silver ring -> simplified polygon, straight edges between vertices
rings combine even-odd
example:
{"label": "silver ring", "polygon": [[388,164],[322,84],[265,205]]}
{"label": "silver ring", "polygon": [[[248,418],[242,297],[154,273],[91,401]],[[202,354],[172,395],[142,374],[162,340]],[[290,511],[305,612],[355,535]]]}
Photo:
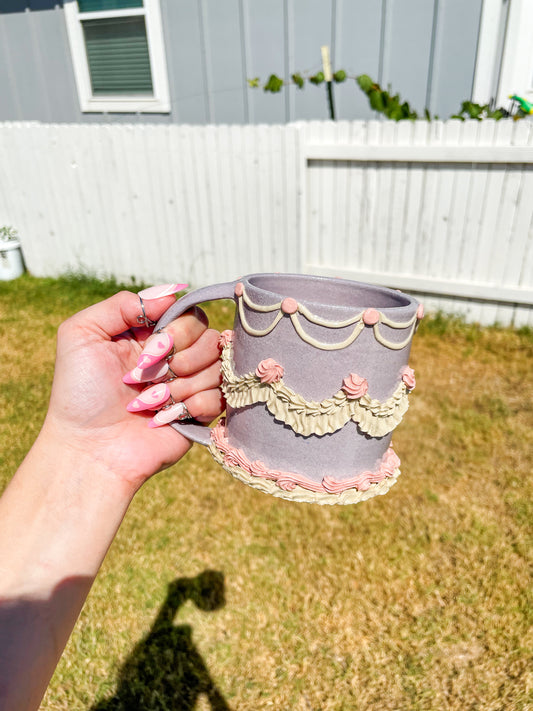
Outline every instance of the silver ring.
{"label": "silver ring", "polygon": [[176,403],[171,393],[169,396],[169,398],[170,402],[162,407],[161,409],[164,410],[169,409],[169,408],[174,406]]}
{"label": "silver ring", "polygon": [[179,414],[176,418],[176,420],[180,421],[184,420],[193,419],[186,406],[184,403],[181,403],[182,407],[182,413]]}
{"label": "silver ring", "polygon": [[174,412],[172,417],[172,421],[180,421],[189,419],[193,419],[192,415],[191,415],[186,406],[183,402],[175,402],[171,397],[172,402],[170,404],[166,405],[160,410],[165,411],[172,407],[179,408],[179,412]]}
{"label": "silver ring", "polygon": [[171,382],[178,378],[177,374],[175,373],[167,362],[167,373],[171,375],[163,382]]}
{"label": "silver ring", "polygon": [[142,312],[142,315],[137,316],[137,322],[139,325],[143,325],[147,327],[152,327],[157,323],[147,317],[144,306],[143,299],[138,295]]}

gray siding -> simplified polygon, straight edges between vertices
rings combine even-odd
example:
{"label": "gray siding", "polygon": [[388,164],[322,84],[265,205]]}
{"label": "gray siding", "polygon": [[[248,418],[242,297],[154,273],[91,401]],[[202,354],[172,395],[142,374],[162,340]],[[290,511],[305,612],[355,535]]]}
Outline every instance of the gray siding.
{"label": "gray siding", "polygon": [[[293,71],[312,72],[321,69],[320,45],[330,45],[334,68],[344,68],[352,75],[367,73],[399,93],[421,112],[426,106],[443,118],[458,110],[461,101],[471,97],[482,0],[278,0],[161,0],[172,107],[171,115],[82,114],[79,109],[62,5],[51,0],[0,0],[0,120],[39,120],[45,122],[74,122],[125,121],[189,123],[268,123],[328,118],[324,87],[307,86],[303,92],[291,86],[276,96],[247,88],[247,78],[258,76],[264,80],[273,72],[288,78]],[[373,116],[366,100],[353,81],[335,87],[336,114],[342,119],[365,119]]]}

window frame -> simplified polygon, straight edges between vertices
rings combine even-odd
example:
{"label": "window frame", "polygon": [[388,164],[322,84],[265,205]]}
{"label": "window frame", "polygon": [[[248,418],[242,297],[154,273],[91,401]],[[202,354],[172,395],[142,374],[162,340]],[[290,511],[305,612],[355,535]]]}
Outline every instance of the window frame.
{"label": "window frame", "polygon": [[[168,79],[160,5],[160,0],[144,0],[143,7],[80,13],[77,0],[63,4],[80,107],[83,113],[97,112],[128,113],[170,113],[170,101]],[[86,20],[108,19],[144,16],[153,88],[153,96],[125,95],[115,95],[95,96],[92,91],[90,73],[82,22]]]}
{"label": "window frame", "polygon": [[505,2],[501,0],[484,0],[478,41],[477,58],[472,97],[474,101],[483,104],[493,101],[497,106],[511,107],[509,94],[517,94],[531,101],[533,97],[533,44],[531,37],[533,26],[533,3],[529,0],[514,0]]}
{"label": "window frame", "polygon": [[533,43],[532,39],[533,19],[533,3],[529,0],[514,0],[510,4],[498,91],[498,101],[503,104],[512,93],[521,96],[529,101],[533,101]]}

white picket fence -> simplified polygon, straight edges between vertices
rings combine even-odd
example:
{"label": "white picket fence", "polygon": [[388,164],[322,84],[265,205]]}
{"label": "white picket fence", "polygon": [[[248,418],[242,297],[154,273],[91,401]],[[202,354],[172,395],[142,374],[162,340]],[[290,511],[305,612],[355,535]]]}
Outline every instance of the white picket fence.
{"label": "white picket fence", "polygon": [[427,306],[463,314],[471,320],[533,326],[533,121],[497,122],[316,122],[269,126],[108,125],[104,124],[55,125],[32,123],[0,124],[0,224],[14,225],[20,232],[27,267],[34,275],[56,275],[72,269],[146,282],[188,281],[192,287],[232,279],[246,273],[261,271],[322,273],[388,285],[422,295]]}

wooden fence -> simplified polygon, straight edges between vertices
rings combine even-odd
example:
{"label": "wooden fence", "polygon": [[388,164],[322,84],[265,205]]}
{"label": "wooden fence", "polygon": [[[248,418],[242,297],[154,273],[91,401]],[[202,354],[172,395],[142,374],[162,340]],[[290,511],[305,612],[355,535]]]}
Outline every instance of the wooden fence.
{"label": "wooden fence", "polygon": [[20,232],[27,268],[36,275],[56,275],[71,269],[154,283],[181,279],[195,286],[232,279],[249,272],[264,271],[323,273],[388,285],[422,295],[427,306],[463,314],[470,320],[533,325],[533,121],[491,122],[311,122],[274,126],[96,125],[0,124],[0,224],[14,225]]}

